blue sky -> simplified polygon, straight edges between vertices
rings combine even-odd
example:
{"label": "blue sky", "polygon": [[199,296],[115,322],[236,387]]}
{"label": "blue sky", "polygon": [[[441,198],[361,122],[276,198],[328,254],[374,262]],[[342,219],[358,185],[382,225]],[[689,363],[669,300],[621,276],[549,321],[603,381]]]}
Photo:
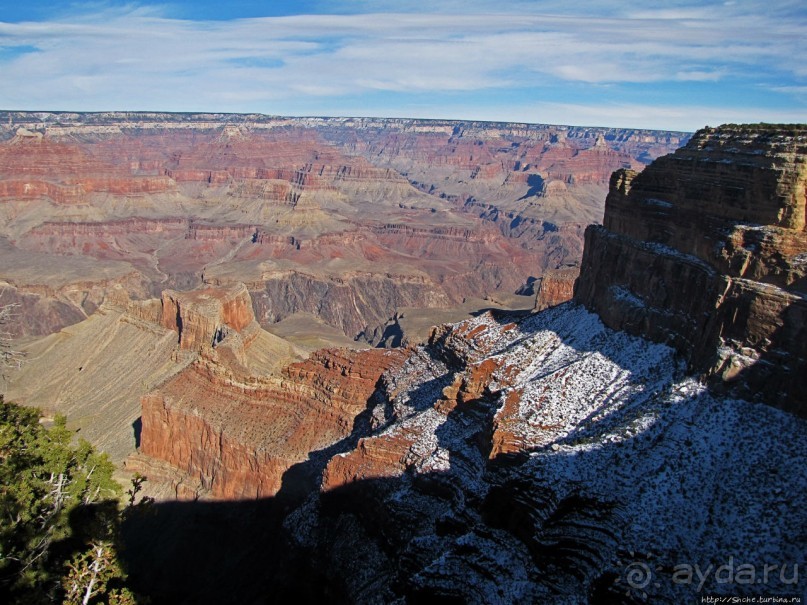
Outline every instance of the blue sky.
{"label": "blue sky", "polygon": [[124,110],[255,112],[280,115],[371,116],[471,119],[689,130],[725,122],[807,122],[807,4],[802,0],[682,0],[630,2],[611,0],[497,0],[349,0],[286,2],[215,1],[58,3],[39,0],[4,1],[0,11],[0,109],[93,111]]}

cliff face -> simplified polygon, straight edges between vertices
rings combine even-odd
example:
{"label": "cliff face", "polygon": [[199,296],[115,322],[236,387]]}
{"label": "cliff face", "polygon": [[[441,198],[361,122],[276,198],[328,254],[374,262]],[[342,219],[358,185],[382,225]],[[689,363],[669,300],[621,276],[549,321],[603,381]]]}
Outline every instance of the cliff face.
{"label": "cliff face", "polygon": [[[391,366],[401,363],[402,352],[373,349],[365,351],[322,350],[306,361],[288,365],[277,378],[248,377],[210,359],[199,361],[142,399],[142,432],[140,453],[168,463],[184,472],[184,478],[174,487],[178,497],[198,496],[188,486],[199,486],[200,492],[220,498],[256,498],[276,495],[282,484],[285,473],[294,465],[304,461],[313,453],[350,436],[356,417],[366,408],[380,375]],[[135,459],[127,467],[151,473],[147,461]]]}
{"label": "cliff face", "polygon": [[535,311],[540,311],[573,299],[574,285],[576,280],[579,275],[579,267],[575,266],[567,266],[557,269],[547,270],[541,279],[536,296]]}
{"label": "cliff face", "polygon": [[162,291],[162,325],[178,333],[178,341],[181,349],[196,350],[205,347],[214,347],[226,338],[229,331],[241,332],[255,321],[250,297],[243,283],[226,289],[209,288],[181,293],[169,290]]}
{"label": "cliff face", "polygon": [[767,126],[725,127],[699,131],[685,148],[657,160],[640,174],[620,170],[612,176],[603,227],[588,227],[582,270],[574,298],[599,313],[607,325],[672,345],[687,357],[693,370],[704,371],[745,394],[804,415],[807,383],[807,232],[805,228],[805,200],[807,188],[807,128]]}
{"label": "cliff face", "polygon": [[375,349],[366,351],[324,350],[313,353],[306,361],[294,362],[298,352],[288,343],[261,330],[253,316],[251,298],[244,284],[221,288],[208,287],[186,292],[164,291],[161,300],[129,301],[122,292],[120,303],[130,321],[164,335],[175,334],[171,360],[186,365],[141,399],[140,454],[129,459],[126,468],[144,473],[170,497],[195,498],[201,494],[230,499],[273,496],[280,489],[284,475],[293,465],[304,462],[310,454],[351,436],[357,418],[366,408],[381,373],[405,359],[407,351]]}
{"label": "cliff face", "polygon": [[44,137],[17,136],[4,145],[0,145],[0,200],[49,198],[58,204],[75,204],[84,202],[87,196],[94,193],[108,193],[118,195],[136,195],[162,193],[173,189],[176,185],[170,178],[160,175],[135,175],[123,167],[92,156],[79,146],[55,141]]}

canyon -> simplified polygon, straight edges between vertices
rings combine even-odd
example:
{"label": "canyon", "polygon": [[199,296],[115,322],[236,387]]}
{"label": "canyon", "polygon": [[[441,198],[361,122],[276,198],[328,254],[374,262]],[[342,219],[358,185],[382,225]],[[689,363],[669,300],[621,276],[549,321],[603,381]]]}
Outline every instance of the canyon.
{"label": "canyon", "polygon": [[[422,120],[347,118],[286,118],[248,114],[73,113],[0,111],[0,279],[3,302],[18,304],[22,321],[14,323],[15,336],[29,338],[54,333],[93,314],[113,286],[122,285],[133,300],[159,296],[164,289],[187,290],[207,285],[245,284],[250,291],[258,323],[266,329],[305,313],[349,338],[375,345],[402,308],[443,312],[473,300],[482,309],[490,296],[513,306],[530,307],[529,298],[509,300],[517,291],[531,296],[531,286],[546,270],[580,262],[585,225],[600,221],[610,172],[621,167],[636,169],[688,140],[685,133],[518,124]],[[422,331],[411,335],[413,342],[427,335]]]}
{"label": "canyon", "polygon": [[[0,167],[24,160],[28,166],[4,199],[4,293],[18,303],[29,326],[19,331],[30,360],[9,383],[9,394],[27,403],[46,400],[127,469],[148,476],[147,493],[158,499],[147,514],[129,517],[123,527],[124,563],[136,588],[162,602],[512,603],[517,602],[621,603],[680,602],[708,594],[755,596],[757,584],[682,581],[672,572],[683,564],[707,566],[804,562],[807,425],[807,303],[807,127],[795,125],[728,125],[683,135],[602,129],[406,120],[269,118],[260,116],[133,114],[9,114],[5,145],[41,145],[40,151],[4,155]],[[796,595],[804,587],[778,574],[763,586],[767,595]],[[56,175],[61,153],[73,176]]]}
{"label": "canyon", "polygon": [[[426,338],[433,324],[461,319],[486,308],[531,308],[543,271],[581,262],[585,224],[600,219],[609,174],[619,167],[637,167],[687,140],[688,134],[540,125],[393,119],[287,118],[249,114],[0,112],[0,304],[13,307],[16,319],[6,327],[28,359],[25,370],[2,379],[7,397],[52,413],[68,412],[70,423],[121,462],[138,444],[139,398],[189,363],[199,345],[188,331],[178,354],[169,350],[174,310],[159,319],[143,316],[144,308],[180,299],[183,292],[245,288],[256,326],[230,328],[231,339],[276,336],[300,359],[321,348],[415,343]],[[259,345],[237,362],[258,367],[267,356]],[[123,371],[127,377],[116,392],[106,386]],[[126,349],[126,338],[139,344]]]}
{"label": "canyon", "polygon": [[[207,329],[199,358],[143,397],[141,448],[126,464],[151,476],[172,500],[154,519],[132,522],[134,570],[175,601],[216,600],[237,592],[241,598],[271,602],[274,594],[309,602],[583,602],[606,603],[681,602],[704,590],[719,594],[754,596],[759,586],[708,579],[700,585],[673,575],[684,561],[717,568],[729,553],[737,564],[758,565],[771,560],[803,563],[807,436],[804,391],[804,221],[807,129],[800,126],[730,126],[699,131],[686,146],[657,160],[639,174],[619,169],[611,178],[603,225],[588,227],[582,266],[556,268],[539,287],[535,312],[491,309],[463,321],[433,327],[427,341],[396,349],[324,350],[281,368],[274,377],[246,376],[232,357],[218,352],[234,332],[217,343],[214,328]],[[180,520],[190,514],[228,527],[216,548],[239,554],[239,569],[224,565],[189,535],[201,527]],[[803,588],[781,575],[765,581],[765,594],[790,595]],[[170,562],[181,554],[195,562],[194,582],[175,582],[181,571]],[[170,536],[168,547],[142,537],[158,529]],[[152,563],[138,563],[138,552],[158,553]],[[205,504],[210,496],[242,502]],[[640,582],[628,573],[636,569],[647,573]],[[194,542],[193,553],[176,545]]]}

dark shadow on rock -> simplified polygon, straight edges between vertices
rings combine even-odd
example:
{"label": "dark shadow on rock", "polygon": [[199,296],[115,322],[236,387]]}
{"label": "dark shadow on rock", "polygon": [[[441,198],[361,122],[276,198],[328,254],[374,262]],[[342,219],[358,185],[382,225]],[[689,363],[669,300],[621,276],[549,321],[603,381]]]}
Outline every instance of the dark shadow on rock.
{"label": "dark shadow on rock", "polygon": [[396,318],[386,325],[377,345],[378,348],[396,348],[402,345],[404,334],[402,329]]}
{"label": "dark shadow on rock", "polygon": [[[731,373],[725,382],[718,376],[713,376],[710,385],[716,392],[731,393],[750,400],[761,400],[807,419],[807,296],[794,293],[802,298],[786,306],[781,316],[782,324],[767,336],[767,344],[758,344],[756,348],[761,351],[759,359],[735,373]],[[741,342],[747,340],[744,333],[735,327],[733,332],[725,333],[723,337]],[[750,313],[740,306],[752,304],[741,299],[732,301],[735,313]]]}
{"label": "dark shadow on rock", "polygon": [[[600,565],[612,558],[614,544],[570,544],[555,553],[551,540],[545,543],[534,537],[542,519],[556,520],[570,517],[559,508],[533,516],[532,525],[514,524],[508,485],[500,488],[496,499],[457,500],[450,488],[452,484],[435,472],[413,477],[408,473],[399,478],[365,480],[344,486],[319,496],[313,541],[305,546],[294,540],[284,522],[285,508],[275,497],[251,502],[178,502],[157,504],[125,520],[120,552],[132,589],[157,603],[383,603],[402,597],[408,603],[495,602],[496,587],[509,579],[497,577],[495,561],[490,557],[510,553],[538,582],[543,568],[555,567],[551,580],[568,591],[601,576]],[[591,526],[593,516],[584,512],[589,506],[588,500],[576,506],[563,503]],[[558,569],[557,563],[574,560],[575,548],[583,553],[576,559],[590,561],[585,569],[573,566]],[[450,560],[452,569],[442,571],[432,565],[442,557]],[[395,499],[401,492],[407,497],[403,502]],[[547,594],[558,593],[549,586]]]}
{"label": "dark shadow on rock", "polygon": [[286,510],[301,503],[307,496],[318,489],[322,472],[331,458],[336,455],[350,451],[356,447],[360,438],[371,434],[370,417],[377,401],[372,395],[368,401],[368,407],[355,417],[352,429],[349,435],[329,446],[309,453],[307,460],[293,465],[284,472],[281,482],[281,486],[276,495],[276,499],[281,502]]}
{"label": "dark shadow on rock", "polygon": [[517,295],[528,296],[536,296],[536,291],[535,286],[539,279],[533,276],[529,276],[525,282],[513,293]]}
{"label": "dark shadow on rock", "polygon": [[513,322],[525,317],[533,313],[531,310],[515,310],[505,309],[498,307],[487,307],[473,311],[470,315],[473,317],[477,317],[486,313],[490,312],[495,320],[503,324]]}
{"label": "dark shadow on rock", "polygon": [[155,504],[128,517],[123,523],[120,554],[131,584],[136,593],[149,597],[155,603],[281,603],[288,595],[284,589],[299,583],[288,576],[289,564],[293,568],[281,529],[282,511],[274,498],[247,502],[171,502]]}
{"label": "dark shadow on rock", "polygon": [[135,447],[139,450],[141,442],[142,424],[142,419],[143,418],[139,417],[132,422],[132,426],[135,443]]}
{"label": "dark shadow on rock", "polygon": [[527,184],[529,188],[526,194],[517,200],[519,201],[524,200],[530,197],[539,196],[543,195],[545,184],[544,180],[539,174],[530,174],[527,179]]}

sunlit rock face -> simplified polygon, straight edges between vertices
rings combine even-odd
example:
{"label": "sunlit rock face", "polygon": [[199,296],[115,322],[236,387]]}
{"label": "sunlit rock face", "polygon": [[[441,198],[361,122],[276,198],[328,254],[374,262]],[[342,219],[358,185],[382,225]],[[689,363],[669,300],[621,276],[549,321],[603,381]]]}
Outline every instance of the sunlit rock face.
{"label": "sunlit rock face", "polygon": [[621,170],[612,176],[603,226],[588,228],[582,271],[574,298],[599,313],[607,325],[672,345],[687,356],[693,369],[705,371],[749,397],[756,397],[802,415],[807,414],[807,301],[807,231],[805,227],[805,200],[807,188],[807,129],[802,126],[727,126],[699,131],[685,147],[658,160],[639,174]]}
{"label": "sunlit rock face", "polygon": [[167,290],[163,291],[161,321],[163,326],[177,332],[179,345],[183,349],[196,350],[205,346],[214,347],[225,338],[230,330],[241,333],[255,321],[249,294],[243,283],[229,288],[208,288],[182,293]]}
{"label": "sunlit rock face", "polygon": [[400,352],[374,349],[364,351],[322,350],[307,360],[286,366],[277,377],[243,376],[220,361],[201,359],[142,399],[142,429],[140,456],[132,459],[127,466],[151,475],[155,482],[161,481],[159,468],[149,464],[149,458],[166,462],[184,474],[173,486],[177,498],[193,498],[205,495],[228,499],[272,497],[282,488],[284,474],[294,465],[306,461],[310,453],[327,447],[351,434],[355,418],[363,411],[381,373],[402,358]]}
{"label": "sunlit rock face", "polygon": [[22,320],[14,328],[14,336],[44,336],[87,317],[119,283],[134,298],[159,297],[164,290],[185,291],[204,285],[247,284],[258,321],[265,328],[305,312],[350,337],[377,344],[384,328],[404,308],[451,310],[469,299],[512,294],[530,280],[567,263],[580,264],[585,224],[600,220],[609,173],[621,167],[639,169],[655,156],[673,150],[689,137],[683,133],[538,125],[385,119],[311,119],[215,114],[0,112],[0,284],[21,307]]}
{"label": "sunlit rock face", "polygon": [[574,285],[579,274],[579,267],[575,266],[566,266],[558,269],[551,270],[547,270],[540,280],[534,310],[540,311],[562,303],[572,299],[574,291]]}

